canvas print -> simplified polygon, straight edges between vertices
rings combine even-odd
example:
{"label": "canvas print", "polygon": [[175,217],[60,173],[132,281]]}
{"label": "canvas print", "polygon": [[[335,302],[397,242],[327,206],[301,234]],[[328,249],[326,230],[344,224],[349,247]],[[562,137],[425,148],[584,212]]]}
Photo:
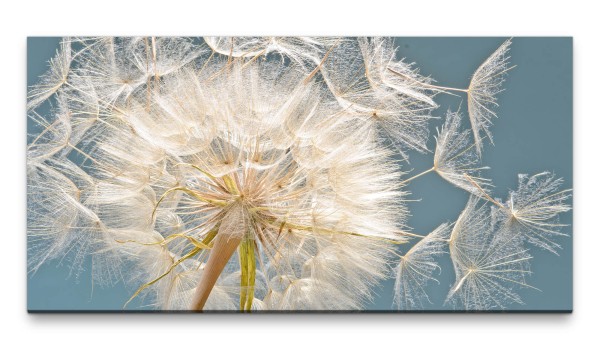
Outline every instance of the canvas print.
{"label": "canvas print", "polygon": [[80,311],[247,312],[458,312],[519,311],[571,312],[572,303],[572,38],[292,37],[33,37],[28,39],[27,138],[27,212],[28,308],[30,312]]}

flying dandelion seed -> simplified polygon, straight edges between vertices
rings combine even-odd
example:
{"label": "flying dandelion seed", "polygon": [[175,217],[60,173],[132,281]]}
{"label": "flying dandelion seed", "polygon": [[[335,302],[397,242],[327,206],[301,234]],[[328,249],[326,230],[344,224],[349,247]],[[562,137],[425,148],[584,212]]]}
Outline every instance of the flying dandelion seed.
{"label": "flying dandelion seed", "polygon": [[510,232],[502,227],[502,223],[498,219],[498,211],[485,204],[481,204],[478,198],[472,197],[454,225],[449,241],[450,254],[455,268],[456,282],[448,294],[448,300],[459,300],[466,310],[480,310],[503,309],[507,303],[524,303],[515,291],[514,287],[531,287],[526,282],[526,277],[529,273],[529,261],[531,257],[523,246],[522,239],[519,234]]}
{"label": "flying dandelion seed", "polygon": [[434,164],[432,170],[436,172],[443,178],[452,184],[469,192],[476,195],[485,194],[485,189],[481,187],[487,187],[491,184],[489,179],[481,178],[481,171],[489,168],[481,165],[479,157],[477,156],[476,149],[469,131],[460,131],[460,124],[461,118],[458,112],[448,112],[446,116],[446,120],[436,139],[436,147],[434,155]]}
{"label": "flying dandelion seed", "polygon": [[521,173],[518,179],[519,183],[516,191],[511,191],[502,211],[508,215],[507,225],[518,230],[533,244],[557,254],[561,246],[555,239],[559,236],[567,236],[559,230],[565,226],[558,221],[558,214],[571,210],[566,202],[570,195],[570,190],[559,190],[563,180],[554,178],[552,174],[545,172],[530,177]]}
{"label": "flying dandelion seed", "polygon": [[449,240],[451,230],[451,226],[447,224],[442,224],[437,228],[417,243],[401,257],[399,264],[396,270],[395,294],[394,299],[395,303],[399,309],[407,310],[414,309],[423,309],[427,303],[432,304],[426,291],[430,281],[438,282],[434,276],[434,272],[441,269],[435,258],[444,253]]}
{"label": "flying dandelion seed", "polygon": [[[533,244],[557,253],[562,235],[558,215],[568,210],[569,190],[558,190],[562,181],[546,173],[519,177],[519,184],[505,202],[493,198],[493,187],[482,162],[483,136],[491,138],[491,110],[508,66],[508,40],[476,71],[466,93],[471,130],[467,130],[459,112],[448,111],[437,135],[431,169],[407,178],[409,155],[431,153],[427,145],[439,93],[455,89],[433,85],[434,79],[421,75],[415,65],[400,59],[394,41],[388,38],[212,37],[202,38],[65,38],[47,73],[28,91],[28,116],[40,131],[30,131],[27,152],[28,204],[28,267],[33,274],[51,259],[67,264],[74,275],[86,270],[85,260],[91,258],[93,283],[105,286],[126,283],[131,298],[121,304],[127,309],[141,301],[145,307],[164,310],[225,310],[230,311],[285,310],[364,310],[375,300],[377,287],[384,280],[396,278],[394,304],[400,310],[426,309],[433,302],[428,289],[439,284],[440,257],[450,256],[456,277],[445,302],[452,308],[467,310],[505,309],[524,302],[517,292],[534,288],[527,281],[531,257],[526,245]],[[427,235],[419,235],[408,226],[407,185],[428,172],[435,172],[447,182],[472,196],[455,223],[444,223]]]}

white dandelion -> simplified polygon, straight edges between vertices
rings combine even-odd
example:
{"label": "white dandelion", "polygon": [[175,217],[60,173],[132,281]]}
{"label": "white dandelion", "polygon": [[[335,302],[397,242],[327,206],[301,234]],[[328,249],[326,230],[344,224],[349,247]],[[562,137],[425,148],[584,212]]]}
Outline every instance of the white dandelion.
{"label": "white dandelion", "polygon": [[[55,120],[39,121],[47,133],[30,145],[30,166],[29,215],[33,222],[29,229],[32,270],[49,258],[62,256],[66,250],[75,252],[78,259],[90,253],[102,267],[103,284],[121,280],[137,287],[131,297],[139,297],[150,306],[168,310],[294,310],[361,309],[372,297],[373,286],[388,276],[394,243],[405,242],[405,211],[394,154],[370,135],[357,132],[353,116],[340,106],[328,101],[327,90],[303,68],[274,61],[222,55],[203,56],[207,46],[187,40],[135,39],[80,39],[81,50],[74,54],[68,85],[57,91],[66,95]],[[81,187],[63,172],[67,166],[78,170],[87,186]],[[48,173],[42,171],[49,162],[59,163]],[[72,152],[60,152],[67,144]]]}
{"label": "white dandelion", "polygon": [[[401,310],[424,309],[431,302],[427,290],[440,267],[438,257],[449,252],[457,278],[446,299],[458,310],[501,310],[522,301],[517,290],[531,287],[526,282],[531,258],[525,246],[528,242],[556,253],[560,247],[554,236],[562,236],[558,215],[569,210],[570,190],[559,190],[562,181],[547,173],[519,176],[519,186],[504,203],[491,197],[491,181],[482,176],[482,140],[491,137],[490,126],[504,74],[508,71],[508,40],[476,70],[468,89],[434,86],[431,78],[421,76],[415,66],[399,59],[392,38],[235,37],[177,38],[66,38],[39,84],[29,89],[27,110],[33,123],[27,146],[28,266],[32,274],[52,258],[70,266],[74,274],[81,272],[85,258],[92,257],[92,281],[105,286],[123,282],[132,290],[127,309],[137,302],[144,307],[174,311],[359,310],[374,299],[374,288],[383,280],[396,275],[394,305]],[[431,171],[472,196],[456,222],[443,224],[425,237],[408,232],[405,184]],[[462,130],[460,112],[449,112],[437,136],[432,168],[403,180],[408,151],[429,152],[427,128],[438,92],[466,93],[471,130]],[[416,237],[421,239],[398,259],[396,246]],[[40,106],[50,100],[51,114],[41,114]]]}

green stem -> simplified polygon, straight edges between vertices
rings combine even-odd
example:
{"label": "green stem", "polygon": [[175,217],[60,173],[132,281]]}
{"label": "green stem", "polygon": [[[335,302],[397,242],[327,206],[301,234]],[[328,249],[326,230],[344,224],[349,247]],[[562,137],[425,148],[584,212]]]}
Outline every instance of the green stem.
{"label": "green stem", "polygon": [[241,272],[240,295],[240,310],[250,312],[252,307],[252,303],[254,296],[254,290],[256,274],[255,249],[255,244],[254,240],[247,236],[246,236],[240,245],[239,249]]}

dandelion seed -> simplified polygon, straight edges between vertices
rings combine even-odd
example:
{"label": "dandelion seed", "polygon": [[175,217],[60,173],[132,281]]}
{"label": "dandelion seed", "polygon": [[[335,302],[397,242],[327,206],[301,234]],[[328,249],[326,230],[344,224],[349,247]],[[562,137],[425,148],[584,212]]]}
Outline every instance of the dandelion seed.
{"label": "dandelion seed", "polygon": [[[389,68],[401,70],[417,79],[424,79],[409,65],[396,60],[392,41],[388,38],[363,38],[356,41],[343,41],[333,47],[331,56],[323,64],[321,71],[323,78],[332,92],[335,101],[350,114],[366,124],[367,129],[372,129],[377,138],[391,140],[400,154],[407,158],[407,150],[427,151],[426,142],[428,134],[427,125],[431,110],[437,107],[428,92],[411,81],[400,79],[388,71]],[[360,57],[355,55],[355,51],[361,51]]]}
{"label": "dandelion seed", "polygon": [[461,117],[460,113],[448,111],[445,123],[439,131],[436,140],[436,147],[434,157],[434,165],[431,170],[436,172],[443,178],[454,185],[467,191],[475,195],[481,196],[482,192],[480,188],[485,192],[485,188],[491,186],[490,180],[480,177],[480,172],[489,168],[481,166],[479,156],[477,155],[476,148],[469,131],[461,131],[460,126]]}
{"label": "dandelion seed", "polygon": [[492,110],[497,107],[496,99],[496,95],[502,91],[501,86],[504,81],[504,76],[512,67],[509,66],[507,53],[512,40],[509,39],[502,44],[484,63],[480,65],[473,75],[468,89],[455,88],[435,85],[430,81],[420,79],[410,73],[396,67],[388,67],[388,71],[393,74],[398,78],[411,82],[417,86],[426,90],[432,90],[444,92],[454,95],[455,92],[466,94],[468,99],[468,112],[471,125],[477,153],[481,157],[483,135],[492,141],[492,135],[489,129],[492,124],[492,119],[497,114]]}
{"label": "dandelion seed", "polygon": [[520,174],[518,178],[518,187],[516,191],[510,191],[508,200],[505,202],[507,218],[507,227],[515,229],[523,235],[533,244],[556,254],[561,247],[553,238],[566,235],[559,230],[566,225],[558,223],[558,214],[570,210],[570,206],[565,203],[570,196],[571,190],[559,190],[564,180],[555,178],[551,173],[544,172],[531,176]]}
{"label": "dandelion seed", "polygon": [[391,89],[397,92],[396,96],[406,98],[407,107],[418,110],[418,106],[423,106],[427,105],[434,108],[438,106],[432,97],[435,94],[432,88],[424,88],[423,84],[431,82],[431,79],[420,75],[418,69],[414,67],[414,64],[410,64],[396,58],[398,53],[394,45],[393,39],[381,37],[375,37],[371,38],[359,38],[358,40],[365,64],[365,69],[366,77],[369,81],[373,89],[385,95],[386,89]]}
{"label": "dandelion seed", "polygon": [[33,110],[29,116],[36,126],[44,129],[38,134],[31,134],[29,137],[33,139],[29,142],[27,151],[28,157],[28,162],[31,163],[35,161],[40,162],[47,158],[51,157],[69,146],[72,128],[71,123],[71,118],[68,111],[65,107],[64,102],[61,102],[62,98],[60,98],[58,104],[58,109],[53,121],[50,121]]}
{"label": "dandelion seed", "polygon": [[441,225],[417,243],[407,252],[401,257],[400,262],[396,269],[396,280],[394,288],[394,304],[401,310],[425,309],[426,305],[431,303],[426,291],[430,282],[438,282],[433,276],[433,272],[441,269],[434,258],[440,255],[446,253],[445,249],[447,249],[450,233],[452,226],[446,223]]}
{"label": "dandelion seed", "polygon": [[293,61],[299,67],[307,71],[311,70],[320,63],[330,46],[340,40],[339,38],[319,37],[205,37],[206,42],[214,52],[223,55],[234,58],[246,58],[251,62],[255,60],[259,57],[264,57],[270,53],[278,54],[282,59],[288,58]]}
{"label": "dandelion seed", "polygon": [[446,119],[444,124],[436,137],[436,144],[433,167],[417,174],[402,181],[403,185],[407,183],[431,172],[437,172],[441,177],[455,186],[465,190],[471,194],[486,198],[495,203],[500,204],[489,197],[487,190],[491,185],[490,180],[480,176],[481,171],[490,167],[481,166],[481,161],[476,151],[470,131],[466,130],[461,131],[460,127],[461,116],[459,112],[454,112],[448,111],[446,115]]}
{"label": "dandelion seed", "polygon": [[536,289],[526,283],[525,279],[530,272],[528,264],[531,257],[523,246],[522,238],[517,234],[504,229],[498,219],[498,212],[496,208],[491,208],[476,197],[472,196],[456,222],[452,231],[449,244],[450,254],[455,269],[456,281],[448,295],[447,301],[467,310],[478,310],[505,309],[508,305],[513,303],[524,304],[520,297],[515,291],[524,287]]}
{"label": "dandelion seed", "polygon": [[492,110],[499,105],[496,102],[496,95],[502,91],[501,86],[504,81],[504,77],[507,71],[511,69],[508,62],[509,57],[507,55],[510,48],[511,40],[509,39],[502,44],[475,72],[471,80],[468,90],[468,109],[476,148],[479,155],[481,155],[483,134],[492,141],[492,135],[489,129],[492,123],[492,119],[497,114]]}
{"label": "dandelion seed", "polygon": [[43,263],[49,260],[58,258],[62,262],[71,266],[71,273],[76,273],[81,270],[85,256],[94,255],[92,272],[96,274],[96,282],[102,284],[109,284],[116,283],[119,279],[119,270],[121,266],[119,258],[112,258],[115,254],[108,251],[104,254],[100,254],[105,244],[112,242],[112,235],[106,226],[85,202],[94,190],[92,178],[71,162],[49,159],[43,164],[35,162],[28,166],[28,267],[30,272],[36,272]]}
{"label": "dandelion seed", "polygon": [[[93,93],[98,95],[98,100],[107,105],[113,105],[121,101],[129,100],[134,92],[144,90],[147,94],[156,89],[161,78],[178,71],[196,58],[209,51],[207,47],[193,44],[190,39],[180,38],[160,38],[156,39],[124,38],[107,38],[91,39],[85,38],[73,39],[73,42],[83,46],[78,52],[74,74],[74,78],[88,80],[89,84],[79,81],[70,87],[82,93]],[[148,102],[148,95],[144,101]]]}
{"label": "dandelion seed", "polygon": [[72,59],[71,46],[68,40],[62,40],[60,49],[57,52],[55,57],[50,60],[50,65],[49,69],[45,74],[41,76],[39,82],[29,90],[28,95],[27,109],[30,110],[34,109],[58,91],[67,81],[69,73],[71,69],[71,63]]}

